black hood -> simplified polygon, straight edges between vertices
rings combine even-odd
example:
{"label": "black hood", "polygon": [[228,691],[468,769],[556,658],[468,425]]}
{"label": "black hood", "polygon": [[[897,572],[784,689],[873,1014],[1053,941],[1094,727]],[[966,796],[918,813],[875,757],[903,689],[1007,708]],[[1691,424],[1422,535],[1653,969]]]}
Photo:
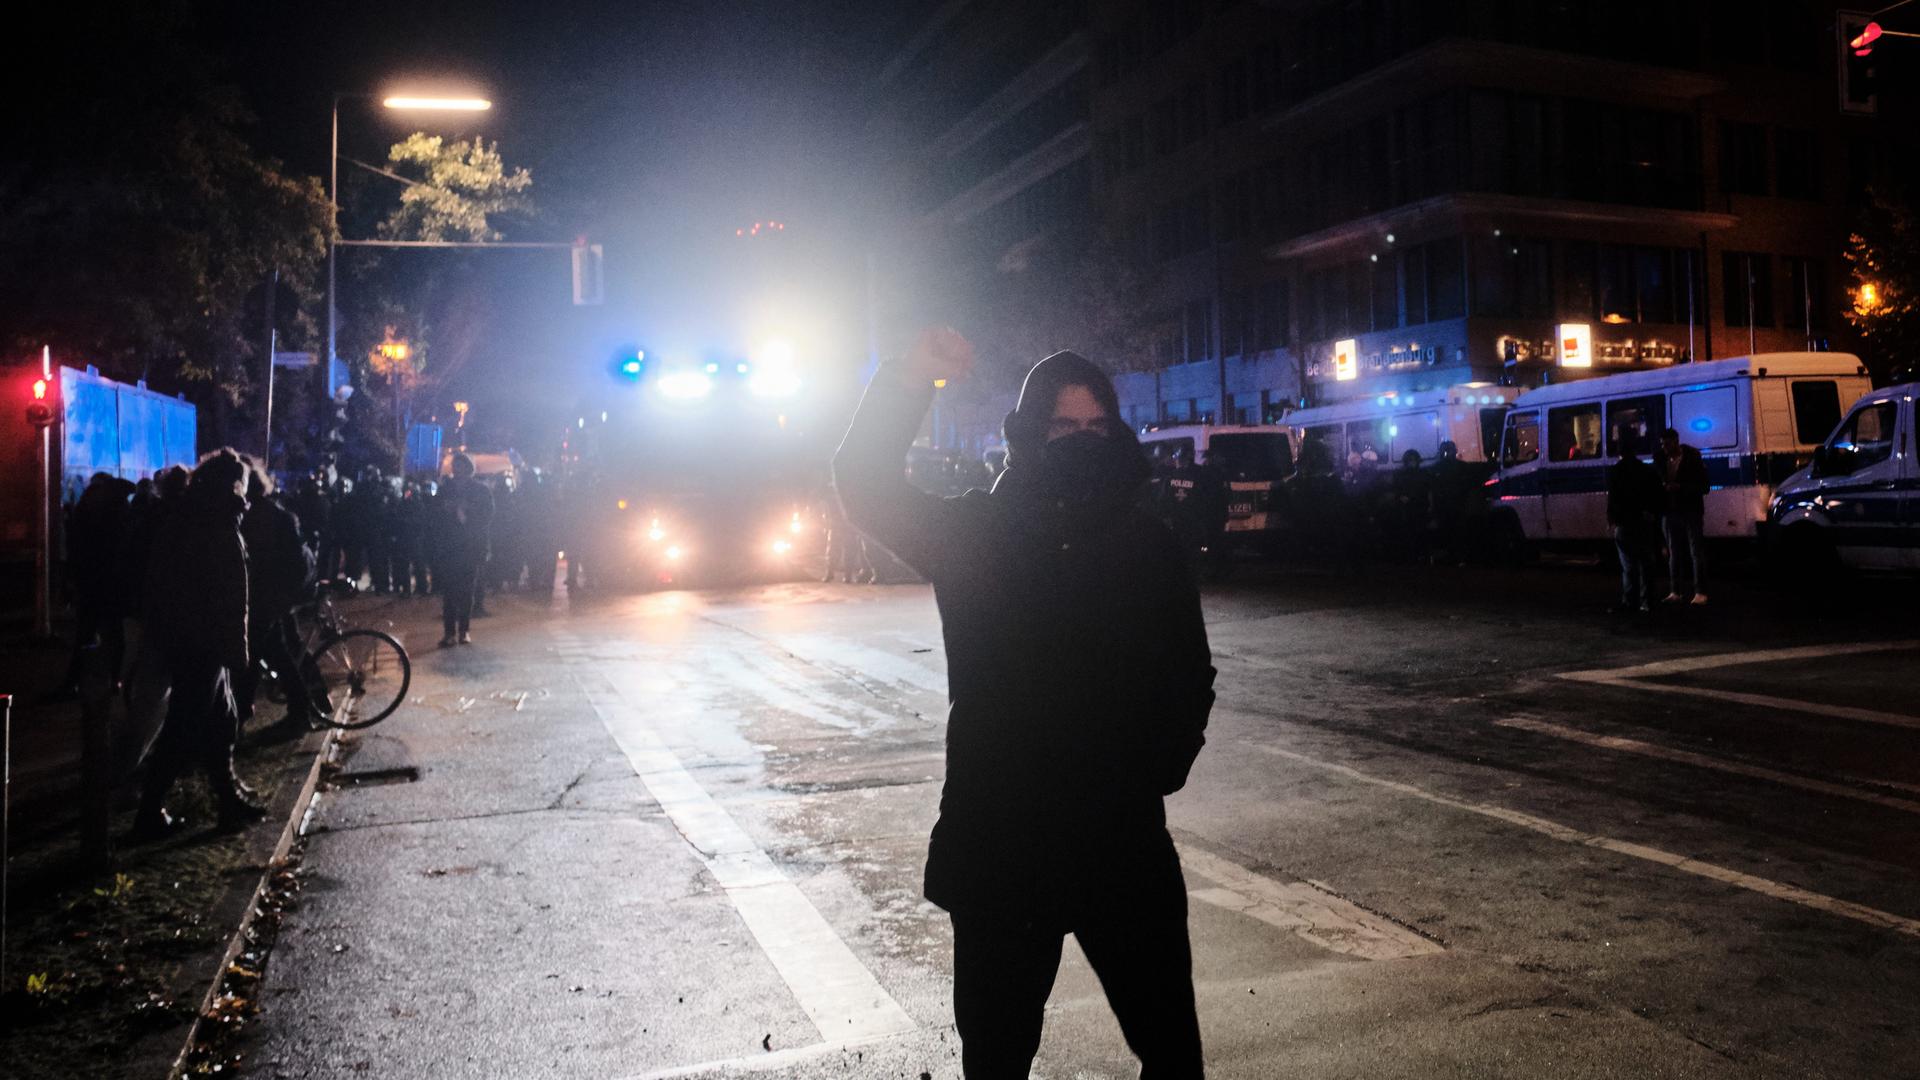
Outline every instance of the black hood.
{"label": "black hood", "polygon": [[[1135,435],[1123,420],[1115,389],[1107,374],[1081,355],[1063,350],[1041,360],[1027,374],[1015,409],[1007,415],[1002,428],[1007,445],[1006,470],[993,490],[1013,494],[1042,493],[1050,497],[1061,496],[1081,497],[1107,503],[1126,502],[1135,498],[1151,473]],[[1078,461],[1051,462],[1047,449],[1047,429],[1060,391],[1069,386],[1084,386],[1112,418],[1105,441],[1110,452],[1088,454],[1080,444],[1092,435],[1063,440],[1063,450],[1079,450]]]}

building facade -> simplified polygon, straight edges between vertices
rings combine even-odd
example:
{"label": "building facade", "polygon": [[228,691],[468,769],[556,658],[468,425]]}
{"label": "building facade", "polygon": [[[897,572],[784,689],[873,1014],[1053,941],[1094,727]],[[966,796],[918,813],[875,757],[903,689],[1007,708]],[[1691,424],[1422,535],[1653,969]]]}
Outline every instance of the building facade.
{"label": "building facade", "polygon": [[1605,4],[1503,0],[1271,0],[1265,3],[1105,4],[1095,11],[1095,180],[1102,216],[1125,234],[1136,258],[1159,269],[1155,374],[1126,379],[1129,418],[1263,420],[1301,399],[1317,403],[1475,381],[1520,383],[1781,349],[1845,346],[1847,222],[1873,175],[1885,123],[1860,101],[1843,108],[1835,5],[1789,0],[1626,0]]}
{"label": "building facade", "polygon": [[1137,333],[1098,359],[1116,368],[1128,421],[1272,421],[1293,406],[1469,382],[1520,384],[1775,349],[1846,347],[1846,231],[1896,123],[1876,101],[1845,101],[1835,4],[1801,0],[1118,0],[1085,7],[954,1],[922,13],[882,77],[873,130],[891,150],[895,267],[878,275],[937,315],[960,296],[979,297],[990,323],[996,284],[1054,236],[1109,243],[1138,274]]}

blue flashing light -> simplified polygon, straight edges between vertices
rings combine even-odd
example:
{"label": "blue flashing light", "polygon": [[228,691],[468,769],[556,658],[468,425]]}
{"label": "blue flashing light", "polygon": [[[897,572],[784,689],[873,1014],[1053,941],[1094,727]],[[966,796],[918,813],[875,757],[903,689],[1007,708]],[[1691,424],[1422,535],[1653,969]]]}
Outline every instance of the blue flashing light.
{"label": "blue flashing light", "polygon": [[714,362],[709,362],[704,367],[704,371],[709,374],[717,373],[719,369],[718,363]]}
{"label": "blue flashing light", "polygon": [[630,376],[637,376],[642,372],[643,364],[639,358],[625,360],[621,365],[620,369],[623,374]]}
{"label": "blue flashing light", "polygon": [[736,373],[742,375],[747,375],[750,369],[746,362],[738,362],[735,367]]}
{"label": "blue flashing light", "polygon": [[1690,429],[1697,432],[1706,432],[1712,430],[1713,426],[1711,419],[1704,417],[1699,417],[1692,420],[1689,424]]}

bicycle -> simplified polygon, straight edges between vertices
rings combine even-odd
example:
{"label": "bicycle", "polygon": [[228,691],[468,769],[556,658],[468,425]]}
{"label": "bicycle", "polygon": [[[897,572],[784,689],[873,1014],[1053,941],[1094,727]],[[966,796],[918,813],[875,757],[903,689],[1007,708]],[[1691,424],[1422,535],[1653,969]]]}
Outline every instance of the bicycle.
{"label": "bicycle", "polygon": [[345,625],[334,602],[335,596],[353,595],[357,590],[353,582],[339,579],[317,582],[312,599],[293,609],[301,649],[290,681],[283,673],[274,673],[275,698],[284,702],[289,693],[298,690],[309,703],[309,712],[318,724],[347,729],[367,728],[391,715],[405,699],[411,677],[410,656],[398,640],[383,631]]}

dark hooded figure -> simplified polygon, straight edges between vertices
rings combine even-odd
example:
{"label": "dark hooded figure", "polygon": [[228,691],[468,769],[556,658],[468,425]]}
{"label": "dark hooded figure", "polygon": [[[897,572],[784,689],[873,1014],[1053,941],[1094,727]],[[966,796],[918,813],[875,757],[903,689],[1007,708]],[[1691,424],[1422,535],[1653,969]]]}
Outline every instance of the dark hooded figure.
{"label": "dark hooded figure", "polygon": [[1007,468],[992,488],[943,500],[906,483],[902,462],[930,404],[935,379],[958,379],[971,364],[971,347],[951,329],[924,332],[906,359],[879,368],[834,460],[835,483],[850,521],[932,582],[943,625],[950,689],[946,779],[926,870],[925,896],[950,913],[954,929],[955,1013],[967,1077],[1025,1077],[1040,1042],[1043,1015],[1067,933],[1074,934],[1097,973],[1144,1075],[1168,1079],[1202,1076],[1182,873],[1165,821],[1163,798],[1181,788],[1203,742],[1214,674],[1196,587],[1175,536],[1138,504],[1149,471],[1138,443],[1122,422],[1111,381],[1087,359],[1057,352],[1032,368],[1006,425]]}
{"label": "dark hooded figure", "polygon": [[177,823],[163,805],[175,781],[192,766],[203,772],[218,806],[220,827],[233,828],[258,820],[263,811],[253,794],[234,774],[232,759],[239,719],[231,688],[231,673],[248,664],[248,561],[241,533],[247,466],[232,449],[212,451],[195,467],[191,484],[179,498],[177,511],[168,515],[153,540],[143,597],[145,635],[163,653],[171,692],[165,719],[147,757],[145,784],[134,826],[134,837],[148,840],[167,834]]}

